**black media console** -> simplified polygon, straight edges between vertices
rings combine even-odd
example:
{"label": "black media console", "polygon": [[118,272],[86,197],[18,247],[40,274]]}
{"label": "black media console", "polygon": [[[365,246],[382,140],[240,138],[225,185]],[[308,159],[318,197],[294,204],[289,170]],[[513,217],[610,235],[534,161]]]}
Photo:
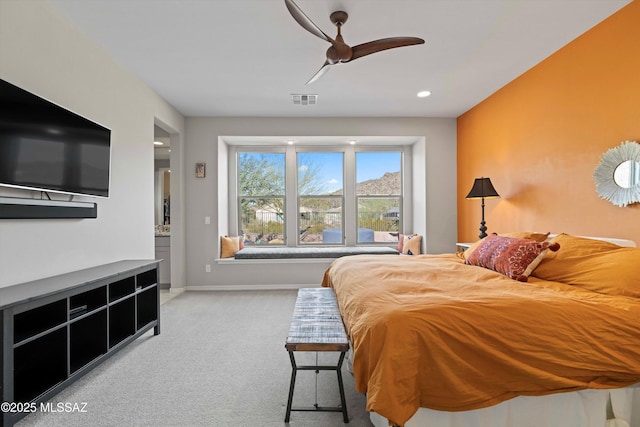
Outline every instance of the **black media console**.
{"label": "black media console", "polygon": [[158,271],[158,260],[125,260],[0,289],[0,335],[2,339],[0,401],[3,405],[0,421],[0,426],[11,426],[36,408],[110,356],[152,328],[156,336],[160,333]]}

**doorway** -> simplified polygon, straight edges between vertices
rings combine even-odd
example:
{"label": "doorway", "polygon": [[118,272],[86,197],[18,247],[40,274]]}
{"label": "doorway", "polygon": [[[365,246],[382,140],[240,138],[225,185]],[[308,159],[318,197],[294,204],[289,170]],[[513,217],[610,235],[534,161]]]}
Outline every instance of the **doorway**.
{"label": "doorway", "polygon": [[171,289],[171,190],[171,141],[170,134],[158,126],[154,124],[154,216],[155,248],[155,258],[164,260],[159,264],[159,284],[161,289]]}

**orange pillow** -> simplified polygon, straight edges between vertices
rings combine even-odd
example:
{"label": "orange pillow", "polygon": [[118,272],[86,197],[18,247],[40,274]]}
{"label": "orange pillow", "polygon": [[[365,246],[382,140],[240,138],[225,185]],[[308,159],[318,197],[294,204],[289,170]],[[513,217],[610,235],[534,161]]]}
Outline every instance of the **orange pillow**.
{"label": "orange pillow", "polygon": [[561,245],[556,243],[552,244],[545,242],[537,242],[533,240],[505,237],[494,234],[485,237],[465,262],[467,264],[487,268],[519,281],[526,282],[529,276],[538,265],[546,254],[548,250],[557,251]]}
{"label": "orange pillow", "polygon": [[621,247],[612,243],[564,234],[560,234],[550,241],[559,243],[563,250],[550,255],[541,262],[533,275],[541,279],[565,283],[581,287],[599,293],[640,298],[640,249]]}
{"label": "orange pillow", "polygon": [[220,258],[230,258],[235,256],[236,252],[243,248],[243,238],[240,236],[233,237],[225,236],[220,236],[221,251]]}
{"label": "orange pillow", "polygon": [[551,232],[544,233],[534,232],[511,232],[509,233],[498,233],[499,236],[516,238],[532,240],[539,242],[543,242],[547,240],[547,239]]}
{"label": "orange pillow", "polygon": [[462,254],[461,258],[465,260],[468,259],[478,246],[483,242],[486,237],[484,238],[476,241],[469,246]]}

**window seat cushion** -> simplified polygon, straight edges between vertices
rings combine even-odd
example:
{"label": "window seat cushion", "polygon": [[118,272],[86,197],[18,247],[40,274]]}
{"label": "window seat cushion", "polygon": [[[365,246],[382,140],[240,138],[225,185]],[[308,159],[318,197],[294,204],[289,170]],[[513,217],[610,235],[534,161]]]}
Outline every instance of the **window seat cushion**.
{"label": "window seat cushion", "polygon": [[354,247],[325,247],[327,248],[313,247],[298,248],[290,247],[265,247],[258,248],[246,247],[236,252],[235,259],[275,259],[298,258],[338,258],[343,256],[365,254],[399,254],[396,249],[388,247],[365,247],[358,246]]}

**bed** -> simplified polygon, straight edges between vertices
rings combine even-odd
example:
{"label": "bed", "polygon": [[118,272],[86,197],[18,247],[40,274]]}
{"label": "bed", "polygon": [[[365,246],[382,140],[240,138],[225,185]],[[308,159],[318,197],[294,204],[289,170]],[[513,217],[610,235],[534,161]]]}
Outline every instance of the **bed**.
{"label": "bed", "polygon": [[[552,426],[572,427],[639,426],[640,419],[640,249],[621,246],[595,238],[586,238],[561,234],[546,242],[513,236],[489,236],[462,256],[454,254],[408,256],[360,255],[336,259],[325,272],[322,285],[334,288],[344,323],[352,344],[352,366],[356,390],[367,394],[367,409],[375,426],[499,427]],[[505,246],[536,247],[534,267],[524,271],[501,270],[497,255],[490,266],[473,265],[473,258],[496,254],[496,241]],[[630,241],[615,241],[619,244],[634,246]]]}

